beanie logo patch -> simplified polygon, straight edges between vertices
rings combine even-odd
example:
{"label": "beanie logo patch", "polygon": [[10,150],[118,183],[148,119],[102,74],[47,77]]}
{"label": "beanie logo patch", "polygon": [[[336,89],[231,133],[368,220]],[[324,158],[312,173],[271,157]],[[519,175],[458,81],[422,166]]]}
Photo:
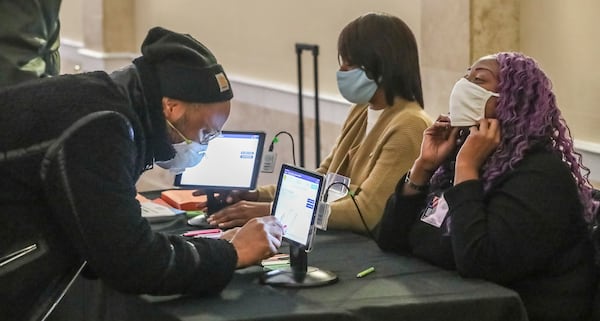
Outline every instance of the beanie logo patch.
{"label": "beanie logo patch", "polygon": [[224,92],[229,90],[230,88],[229,83],[224,73],[221,72],[217,74],[216,73],[215,77],[220,89],[220,92]]}

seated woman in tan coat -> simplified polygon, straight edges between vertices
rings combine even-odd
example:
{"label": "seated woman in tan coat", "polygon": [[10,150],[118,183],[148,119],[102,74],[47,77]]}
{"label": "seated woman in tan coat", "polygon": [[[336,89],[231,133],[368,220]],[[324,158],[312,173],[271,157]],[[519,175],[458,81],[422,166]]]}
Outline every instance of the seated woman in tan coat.
{"label": "seated woman in tan coat", "polygon": [[[351,109],[332,150],[316,171],[323,174],[332,172],[351,178],[350,190],[354,195],[354,201],[348,195],[332,203],[328,228],[345,229],[367,234],[379,221],[387,199],[394,189],[395,184],[410,167],[420,150],[422,133],[432,122],[423,109],[423,98],[416,40],[408,26],[398,18],[384,13],[370,13],[359,17],[347,25],[342,31],[338,40],[338,51],[341,65],[337,75],[339,91],[346,99],[355,104]],[[229,194],[227,201],[233,204],[209,217],[209,222],[223,228],[240,226],[252,217],[269,215],[270,202],[274,198],[275,185],[260,186],[254,191]]]}

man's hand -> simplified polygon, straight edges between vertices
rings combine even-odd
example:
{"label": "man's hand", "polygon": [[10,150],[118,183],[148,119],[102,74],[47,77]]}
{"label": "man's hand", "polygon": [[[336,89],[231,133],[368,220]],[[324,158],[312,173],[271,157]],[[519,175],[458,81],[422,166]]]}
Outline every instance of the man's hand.
{"label": "man's hand", "polygon": [[231,241],[232,239],[237,233],[240,229],[240,227],[234,227],[236,228],[229,229],[224,231],[221,236],[220,239],[225,239],[223,240]]}
{"label": "man's hand", "polygon": [[211,215],[207,218],[207,222],[212,225],[218,226],[220,228],[224,229],[243,225],[251,219],[256,217],[269,216],[270,214],[270,202],[254,202],[242,200],[232,205],[226,207]]}
{"label": "man's hand", "polygon": [[238,256],[237,268],[240,268],[259,263],[260,261],[277,253],[282,241],[283,228],[280,222],[274,216],[269,216],[252,219],[237,231],[233,236],[230,242],[235,248]]}

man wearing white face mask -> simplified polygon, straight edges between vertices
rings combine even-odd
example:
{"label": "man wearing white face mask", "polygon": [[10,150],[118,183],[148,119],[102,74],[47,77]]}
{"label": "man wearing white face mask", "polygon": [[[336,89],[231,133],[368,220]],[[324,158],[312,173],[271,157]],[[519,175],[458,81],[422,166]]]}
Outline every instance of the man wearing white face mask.
{"label": "man wearing white face mask", "polygon": [[[333,148],[316,171],[324,174],[333,172],[350,178],[350,190],[355,194],[354,201],[349,195],[330,203],[331,212],[328,225],[329,229],[344,229],[368,234],[379,221],[387,198],[392,192],[397,181],[409,168],[419,152],[422,132],[432,123],[424,108],[417,44],[412,31],[400,18],[384,13],[367,13],[350,22],[341,32],[338,39],[338,52],[340,59],[340,69],[337,73],[338,88],[342,96],[353,104]],[[269,202],[273,200],[275,185],[261,186],[255,191],[232,195],[230,201],[242,200],[210,216],[210,222],[225,227],[240,225],[252,217],[269,215]]]}
{"label": "man wearing white face mask", "polygon": [[87,275],[96,276],[110,288],[129,293],[143,293],[159,295],[216,293],[227,285],[237,267],[248,266],[274,254],[281,243],[282,226],[271,216],[250,221],[228,240],[215,240],[154,233],[145,219],[141,217],[140,205],[136,198],[135,183],[141,173],[156,164],[177,171],[199,163],[207,143],[218,134],[229,115],[232,91],[224,70],[210,51],[191,36],[156,27],[150,30],[141,47],[142,55],[130,65],[109,75],[102,71],[60,76],[29,82],[0,91],[1,132],[0,139],[0,204],[8,215],[0,215],[0,233],[2,241],[0,248],[0,315],[7,320],[27,319],[63,283],[82,262],[87,262]]}

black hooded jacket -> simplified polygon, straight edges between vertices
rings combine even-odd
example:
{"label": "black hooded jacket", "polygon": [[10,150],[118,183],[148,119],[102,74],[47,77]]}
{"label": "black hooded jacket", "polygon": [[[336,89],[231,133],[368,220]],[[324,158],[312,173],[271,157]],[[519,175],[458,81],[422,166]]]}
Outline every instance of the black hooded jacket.
{"label": "black hooded jacket", "polygon": [[[446,183],[432,185],[430,192],[407,196],[403,195],[404,177],[399,182],[394,193],[389,198],[381,221],[376,232],[375,240],[382,249],[415,256],[447,269],[456,269],[461,276],[471,278],[480,278],[500,284],[518,292],[528,313],[529,320],[560,321],[589,320],[597,278],[593,260],[593,249],[589,236],[588,226],[582,215],[583,207],[578,195],[578,190],[570,171],[560,156],[541,148],[531,150],[514,168],[496,179],[488,191],[484,191],[482,180],[469,180],[453,186],[450,180],[455,176],[453,171],[448,173]],[[438,208],[444,199],[448,207],[436,225],[430,220],[428,214],[436,214],[433,208]]]}
{"label": "black hooded jacket", "polygon": [[[173,152],[166,134],[164,117],[155,90],[148,89],[139,76],[145,66],[141,64],[112,73],[96,72],[43,79],[5,88],[0,93],[0,238],[0,314],[3,319],[21,319],[44,299],[61,278],[81,262],[86,261],[89,269],[108,284],[121,291],[132,293],[166,294],[191,293],[202,294],[220,291],[231,279],[237,260],[235,249],[229,242],[222,240],[193,239],[153,232],[148,223],[140,214],[140,205],[136,199],[135,183],[143,171],[151,166],[153,160],[169,159]],[[23,256],[13,255],[29,247]]]}

